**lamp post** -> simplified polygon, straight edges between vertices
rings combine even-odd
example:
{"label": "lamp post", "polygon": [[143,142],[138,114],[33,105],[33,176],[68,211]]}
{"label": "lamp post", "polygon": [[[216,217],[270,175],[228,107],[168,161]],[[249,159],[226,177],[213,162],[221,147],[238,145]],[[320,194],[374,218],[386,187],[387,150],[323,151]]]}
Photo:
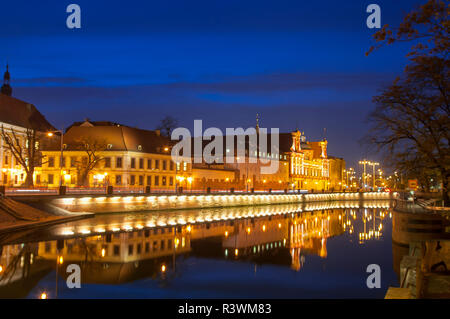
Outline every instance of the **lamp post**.
{"label": "lamp post", "polygon": [[365,160],[361,161],[358,162],[360,163],[358,164],[363,165],[363,185],[365,189],[366,186],[366,165],[370,163],[369,161]]}
{"label": "lamp post", "polygon": [[368,164],[372,166],[373,168],[373,189],[375,189],[375,166],[377,166],[380,164],[376,162],[369,162]]}
{"label": "lamp post", "polygon": [[59,186],[62,186],[62,177],[63,161],[63,130],[54,130],[56,131],[51,131],[47,132],[47,136],[51,137],[55,134],[53,133],[59,133],[61,137],[60,140],[60,177]]}

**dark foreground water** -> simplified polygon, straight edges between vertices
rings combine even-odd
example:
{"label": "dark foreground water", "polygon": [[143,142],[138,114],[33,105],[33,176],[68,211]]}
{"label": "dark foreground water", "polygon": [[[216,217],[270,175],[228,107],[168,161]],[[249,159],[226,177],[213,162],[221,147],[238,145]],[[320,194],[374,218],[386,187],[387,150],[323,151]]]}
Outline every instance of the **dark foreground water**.
{"label": "dark foreground water", "polygon": [[[360,202],[343,202],[303,205],[281,205],[165,212],[145,212],[101,215],[85,220],[52,227],[40,232],[29,232],[0,236],[1,252],[0,297],[39,298],[44,292],[48,298],[383,298],[389,286],[398,286],[397,276],[393,268],[391,229],[392,214],[387,201]],[[369,275],[366,271],[369,264],[378,264],[381,270],[381,288],[368,289],[366,282]],[[69,288],[66,281],[76,282],[69,270],[79,265],[81,288]]]}

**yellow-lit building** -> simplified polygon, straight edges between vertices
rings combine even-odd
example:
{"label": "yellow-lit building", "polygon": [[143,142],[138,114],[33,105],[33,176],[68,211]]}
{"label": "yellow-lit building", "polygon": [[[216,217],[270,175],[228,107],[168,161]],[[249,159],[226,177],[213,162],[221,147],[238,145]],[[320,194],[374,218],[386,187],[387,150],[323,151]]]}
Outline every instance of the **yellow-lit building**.
{"label": "yellow-lit building", "polygon": [[[46,132],[50,130],[54,130],[54,128],[37,109],[34,105],[12,97],[12,89],[10,85],[10,75],[7,67],[4,77],[3,84],[0,90],[0,181],[0,185],[11,186],[20,186],[26,181],[26,174],[24,169],[18,162],[7,146],[7,144],[4,140],[1,131],[1,127],[12,138],[16,137],[19,142],[12,143],[13,145],[22,147],[23,157],[26,158],[26,153],[29,146],[27,142],[27,130],[34,130],[38,132]],[[39,182],[36,171],[32,179]],[[35,147],[38,149],[42,146],[36,143]]]}
{"label": "yellow-lit building", "polygon": [[[58,186],[61,178],[63,186],[114,186],[118,187],[149,186],[153,189],[174,189],[175,185],[182,179],[187,181],[191,179],[191,164],[181,160],[176,164],[172,159],[170,153],[170,140],[163,136],[157,131],[143,130],[109,122],[92,122],[88,120],[81,123],[75,123],[67,129],[63,139],[63,159],[61,168],[60,136],[54,135],[55,142],[52,147],[45,150],[46,161],[42,166],[40,179],[44,185],[53,186]],[[91,164],[92,168],[88,170],[87,179],[82,176]]]}

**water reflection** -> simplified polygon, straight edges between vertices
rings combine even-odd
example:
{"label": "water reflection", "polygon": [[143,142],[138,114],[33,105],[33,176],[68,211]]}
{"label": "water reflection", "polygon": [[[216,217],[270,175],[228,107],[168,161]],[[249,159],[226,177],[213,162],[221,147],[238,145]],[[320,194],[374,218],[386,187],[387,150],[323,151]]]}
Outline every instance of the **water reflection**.
{"label": "water reflection", "polygon": [[391,217],[389,201],[362,202],[339,202],[304,204],[286,204],[266,206],[219,208],[212,209],[99,215],[94,218],[51,227],[42,232],[17,234],[13,237],[3,238],[0,265],[0,297],[27,297],[31,290],[41,292],[39,281],[55,271],[55,287],[53,292],[43,291],[51,298],[55,298],[64,286],[67,275],[65,270],[68,264],[80,264],[82,284],[103,284],[118,285],[149,277],[163,287],[183,273],[186,259],[201,258],[218,259],[256,264],[269,264],[285,266],[300,272],[310,256],[328,257],[327,242],[332,237],[347,235],[356,245],[363,245],[367,242],[377,240],[383,237],[385,219]]}

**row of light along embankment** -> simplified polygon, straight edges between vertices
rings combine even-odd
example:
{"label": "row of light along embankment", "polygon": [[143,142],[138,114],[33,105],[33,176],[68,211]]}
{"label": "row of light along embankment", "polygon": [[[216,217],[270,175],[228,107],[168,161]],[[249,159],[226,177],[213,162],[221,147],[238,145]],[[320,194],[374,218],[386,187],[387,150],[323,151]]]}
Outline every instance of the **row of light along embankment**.
{"label": "row of light along embankment", "polygon": [[395,197],[396,193],[376,192],[367,192],[363,193],[332,193],[310,194],[206,194],[197,195],[195,194],[183,195],[146,195],[138,194],[117,196],[113,195],[107,196],[103,195],[81,196],[49,197],[44,198],[39,196],[24,199],[26,203],[36,206],[37,205],[47,211],[87,212],[92,213],[110,213],[140,211],[153,211],[183,209],[191,209],[214,208],[265,205],[293,203],[300,203],[346,201],[387,200]]}
{"label": "row of light along embankment", "polygon": [[0,216],[0,233],[33,228],[89,217],[93,214],[174,210],[234,207],[296,203],[312,203],[346,201],[350,202],[372,200],[385,200],[394,198],[395,193],[373,192],[364,193],[331,193],[309,194],[259,194],[255,193],[241,194],[159,194],[155,195],[129,194],[118,195],[92,194],[56,196],[52,195],[26,196],[9,197],[1,197]]}

